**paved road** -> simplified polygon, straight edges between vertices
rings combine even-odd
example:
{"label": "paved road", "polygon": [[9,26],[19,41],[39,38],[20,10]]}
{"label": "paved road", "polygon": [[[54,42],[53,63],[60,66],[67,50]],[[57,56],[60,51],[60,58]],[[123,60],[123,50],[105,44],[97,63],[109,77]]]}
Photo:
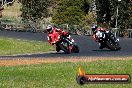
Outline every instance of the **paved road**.
{"label": "paved road", "polygon": [[[120,51],[111,51],[107,49],[103,49],[103,50],[98,49],[98,45],[93,41],[91,37],[85,36],[81,36],[73,35],[73,37],[77,43],[80,47],[80,53],[76,54],[72,53],[74,54],[68,54],[60,53],[52,52],[40,54],[26,55],[10,56],[0,56],[1,58],[4,57],[16,58],[21,57],[32,57],[30,58],[34,57],[38,58],[39,57],[45,58],[46,57],[64,57],[79,56],[77,57],[86,56],[90,56],[105,57],[103,56],[107,57],[111,57],[113,56],[115,57],[119,57],[119,56],[121,57],[132,56],[132,39],[128,38],[120,38],[120,44],[122,48]],[[47,39],[46,34],[38,33],[31,33],[19,32],[1,31],[0,34],[0,36],[4,36],[12,38],[24,39],[31,40],[46,41],[47,41]]]}

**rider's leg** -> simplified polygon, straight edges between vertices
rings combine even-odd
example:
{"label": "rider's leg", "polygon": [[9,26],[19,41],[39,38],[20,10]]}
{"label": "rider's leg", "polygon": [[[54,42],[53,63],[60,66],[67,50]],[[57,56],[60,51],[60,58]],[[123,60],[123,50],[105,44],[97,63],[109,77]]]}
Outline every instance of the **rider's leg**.
{"label": "rider's leg", "polygon": [[60,50],[59,44],[56,44],[56,51],[59,52]]}

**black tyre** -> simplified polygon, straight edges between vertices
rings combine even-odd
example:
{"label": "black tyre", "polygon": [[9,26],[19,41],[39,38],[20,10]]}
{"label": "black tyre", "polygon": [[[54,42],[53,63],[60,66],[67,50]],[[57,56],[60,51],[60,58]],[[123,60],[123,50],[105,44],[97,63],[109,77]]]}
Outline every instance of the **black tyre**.
{"label": "black tyre", "polygon": [[62,51],[63,50],[66,54],[70,54],[71,53],[69,49],[69,46],[68,42],[62,42],[64,43],[60,43],[59,45]]}
{"label": "black tyre", "polygon": [[77,45],[73,45],[73,47],[72,51],[75,53],[79,53],[79,47]]}
{"label": "black tyre", "polygon": [[112,41],[114,40],[108,39],[110,40],[106,41],[107,47],[112,50],[115,51],[120,50],[121,49],[120,45],[116,42]]}
{"label": "black tyre", "polygon": [[116,48],[116,50],[120,50],[121,48],[121,47],[117,42],[115,46]]}

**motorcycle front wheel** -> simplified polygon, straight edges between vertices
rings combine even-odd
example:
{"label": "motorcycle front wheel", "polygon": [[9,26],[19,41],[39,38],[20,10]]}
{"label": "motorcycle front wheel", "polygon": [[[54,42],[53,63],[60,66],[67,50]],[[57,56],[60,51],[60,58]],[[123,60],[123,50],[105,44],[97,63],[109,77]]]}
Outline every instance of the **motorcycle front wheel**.
{"label": "motorcycle front wheel", "polygon": [[75,53],[79,53],[79,49],[78,45],[73,45],[73,47],[72,51]]}
{"label": "motorcycle front wheel", "polygon": [[106,42],[106,43],[109,49],[114,50],[112,51],[117,51],[121,49],[120,44],[119,46],[118,42],[115,42],[110,39],[107,41]]}

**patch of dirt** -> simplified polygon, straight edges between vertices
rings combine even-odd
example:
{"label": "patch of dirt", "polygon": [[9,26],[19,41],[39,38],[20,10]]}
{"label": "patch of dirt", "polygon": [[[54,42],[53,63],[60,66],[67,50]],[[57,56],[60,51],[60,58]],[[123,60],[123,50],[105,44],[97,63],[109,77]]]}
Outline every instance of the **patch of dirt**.
{"label": "patch of dirt", "polygon": [[90,62],[100,60],[132,60],[132,57],[72,57],[68,58],[64,57],[66,58],[59,57],[57,58],[17,58],[13,59],[5,58],[3,60],[3,57],[0,61],[0,66],[9,66],[24,65],[38,64],[47,63],[55,63],[70,62],[74,63],[79,62]]}

